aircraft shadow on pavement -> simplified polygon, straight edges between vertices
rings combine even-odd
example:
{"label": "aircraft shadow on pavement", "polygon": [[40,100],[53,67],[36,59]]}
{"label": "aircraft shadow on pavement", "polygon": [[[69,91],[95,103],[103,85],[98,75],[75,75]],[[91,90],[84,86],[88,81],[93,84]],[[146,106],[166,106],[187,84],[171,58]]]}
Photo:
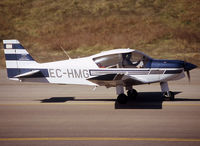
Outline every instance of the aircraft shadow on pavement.
{"label": "aircraft shadow on pavement", "polygon": [[125,104],[120,104],[117,102],[115,102],[115,109],[162,109],[162,101],[163,103],[162,93],[160,92],[139,92],[139,93],[136,99],[129,99],[129,101]]}
{"label": "aircraft shadow on pavement", "polygon": [[196,99],[186,98],[175,98],[174,102],[175,101],[200,101],[200,99]]}
{"label": "aircraft shadow on pavement", "polygon": [[114,99],[97,99],[99,98],[91,99],[83,99],[85,98],[81,99],[77,99],[74,97],[50,97],[52,98],[40,100],[42,104],[43,103],[55,103],[60,102],[75,101],[117,101]]}
{"label": "aircraft shadow on pavement", "polygon": [[[120,104],[117,102],[115,102],[115,109],[162,109],[162,104],[164,100],[165,102],[165,100],[162,95],[164,93],[160,92],[139,92],[139,93],[136,99],[129,99],[129,101],[125,104]],[[182,92],[174,92],[175,96],[176,95],[180,93]],[[177,100],[178,102],[178,99]]]}
{"label": "aircraft shadow on pavement", "polygon": [[97,101],[106,101],[110,102],[111,101],[115,102],[115,104],[114,108],[117,109],[162,109],[162,104],[163,100],[160,92],[140,92],[138,95],[137,99],[129,99],[127,103],[125,104],[119,104],[116,100],[116,99],[97,98],[82,98],[77,99],[74,97],[53,97],[46,99],[39,100],[42,102],[40,103],[62,103],[70,101],[86,101],[90,102]]}
{"label": "aircraft shadow on pavement", "polygon": [[40,100],[42,104],[43,103],[60,103],[74,100],[76,98],[74,97],[50,97],[52,98],[44,99]]}
{"label": "aircraft shadow on pavement", "polygon": [[[162,109],[162,105],[163,101],[165,101],[162,96],[162,93],[160,92],[139,92],[138,97],[135,99],[129,99],[127,103],[125,104],[120,104],[115,100],[117,99],[94,98],[87,98],[77,99],[74,97],[53,97],[46,99],[39,100],[43,103],[60,103],[70,101],[114,101],[115,103],[115,109]],[[200,101],[200,99],[197,99],[175,98],[175,101],[173,102],[180,101]],[[180,93],[182,92],[175,92],[174,91],[175,95]]]}

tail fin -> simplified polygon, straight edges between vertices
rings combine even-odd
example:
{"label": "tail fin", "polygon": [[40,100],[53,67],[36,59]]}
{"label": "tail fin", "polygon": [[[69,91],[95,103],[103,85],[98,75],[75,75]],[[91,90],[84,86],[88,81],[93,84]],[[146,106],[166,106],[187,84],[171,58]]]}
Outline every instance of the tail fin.
{"label": "tail fin", "polygon": [[6,65],[8,76],[8,78],[16,78],[16,76],[25,72],[26,68],[29,68],[31,64],[32,65],[37,64],[37,63],[30,55],[20,43],[18,40],[3,40],[4,48],[5,57],[6,61]]}

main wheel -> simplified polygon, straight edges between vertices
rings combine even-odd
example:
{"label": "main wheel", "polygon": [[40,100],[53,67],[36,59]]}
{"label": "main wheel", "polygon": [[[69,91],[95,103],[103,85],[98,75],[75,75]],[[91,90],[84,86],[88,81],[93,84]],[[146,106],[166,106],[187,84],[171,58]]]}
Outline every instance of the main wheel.
{"label": "main wheel", "polygon": [[122,93],[123,94],[118,95],[117,99],[118,103],[122,104],[126,104],[128,99],[127,100],[127,96],[126,95]]}
{"label": "main wheel", "polygon": [[129,98],[135,99],[136,98],[138,94],[136,90],[134,89],[130,89],[132,90],[128,90],[127,94]]}
{"label": "main wheel", "polygon": [[163,95],[164,98],[171,101],[174,101],[175,97],[174,99],[174,93],[171,91],[166,91],[168,92],[164,92]]}

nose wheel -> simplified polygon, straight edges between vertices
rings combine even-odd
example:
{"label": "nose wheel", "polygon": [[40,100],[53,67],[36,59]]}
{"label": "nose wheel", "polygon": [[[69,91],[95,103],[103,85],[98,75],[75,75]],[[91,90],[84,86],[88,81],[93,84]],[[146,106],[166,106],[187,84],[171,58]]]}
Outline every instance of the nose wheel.
{"label": "nose wheel", "polygon": [[161,84],[160,82],[161,90],[163,93],[163,98],[166,100],[174,101],[175,97],[175,94],[171,91],[169,91],[168,83],[166,82],[161,82]]}
{"label": "nose wheel", "polygon": [[164,92],[163,95],[164,99],[167,100],[174,101],[175,100],[174,95],[175,94],[171,91],[166,91],[168,92]]}

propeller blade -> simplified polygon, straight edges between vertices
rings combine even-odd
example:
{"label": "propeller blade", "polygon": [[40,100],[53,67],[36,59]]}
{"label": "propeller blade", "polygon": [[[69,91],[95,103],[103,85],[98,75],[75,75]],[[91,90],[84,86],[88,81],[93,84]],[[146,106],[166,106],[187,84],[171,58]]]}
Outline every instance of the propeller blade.
{"label": "propeller blade", "polygon": [[190,74],[189,70],[185,71],[187,72],[188,81],[190,82],[191,81]]}

